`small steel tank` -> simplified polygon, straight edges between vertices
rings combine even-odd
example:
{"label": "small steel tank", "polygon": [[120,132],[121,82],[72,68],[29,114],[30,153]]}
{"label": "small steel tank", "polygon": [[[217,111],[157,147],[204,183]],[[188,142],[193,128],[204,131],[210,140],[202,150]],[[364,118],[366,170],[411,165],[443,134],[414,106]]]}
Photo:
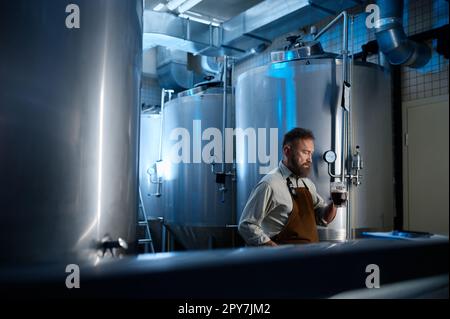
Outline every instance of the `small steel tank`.
{"label": "small steel tank", "polygon": [[[327,163],[323,160],[323,155],[326,151],[339,149],[342,133],[342,115],[340,101],[342,91],[342,59],[332,54],[322,54],[316,57],[296,58],[292,50],[272,55],[276,61],[263,66],[251,69],[238,76],[236,87],[236,129],[261,128],[269,138],[269,128],[275,129],[276,134],[274,139],[267,138],[258,142],[259,148],[266,146],[261,153],[267,154],[271,146],[277,150],[277,161],[272,161],[272,167],[276,167],[282,158],[281,148],[283,135],[293,127],[302,127],[312,130],[316,137],[312,171],[310,177],[317,187],[318,191],[326,201],[330,200],[330,180]],[[351,185],[351,210],[353,228],[392,229],[394,210],[393,166],[390,77],[388,73],[376,65],[368,63],[355,63],[352,69],[352,128],[351,137],[352,145],[359,145],[364,162],[362,185],[356,187]],[[260,168],[265,166],[265,173],[269,170],[267,163],[248,163],[248,144],[237,141],[237,213],[239,218],[246,203],[251,191],[263,175]],[[340,208],[334,221],[326,228],[319,228],[320,240],[344,240],[346,233],[346,208]],[[335,171],[339,173],[339,153]]]}
{"label": "small steel tank", "polygon": [[[221,162],[216,160],[221,156],[221,149],[215,149],[207,148],[214,142],[223,143],[220,136],[223,132],[223,88],[202,86],[178,94],[177,97],[165,104],[163,114],[164,118],[163,159],[165,168],[162,186],[162,193],[160,198],[153,198],[162,201],[165,222],[171,234],[181,243],[184,248],[191,249],[224,247],[232,245],[233,239],[233,229],[227,226],[236,224],[235,216],[234,183],[229,175],[225,179],[225,184],[216,183],[217,176],[212,171],[211,161],[216,161],[215,171],[221,171]],[[234,120],[232,110],[232,102],[231,95],[227,93],[227,111],[226,127],[233,127]],[[174,162],[174,148],[176,156],[185,156],[186,161]],[[230,172],[232,163],[225,164],[225,170]],[[176,149],[183,144],[183,150]]]}
{"label": "small steel tank", "polygon": [[157,196],[158,189],[157,184],[158,182],[155,178],[155,164],[159,159],[160,128],[161,122],[160,107],[156,109],[143,111],[141,114],[140,131],[139,180],[139,184],[142,195],[143,203],[148,217],[163,217],[162,202],[159,200],[155,200],[153,197]]}
{"label": "small steel tank", "polygon": [[[145,211],[151,234],[153,247],[156,252],[165,251],[166,247],[165,243],[164,214],[162,205],[162,201],[158,198],[160,190],[158,183],[160,182],[157,177],[157,163],[159,159],[159,146],[161,142],[160,138],[161,134],[161,121],[160,106],[152,107],[141,112],[139,152],[139,184],[141,195],[143,208]],[[139,227],[137,234],[139,238],[146,238],[147,236],[145,227]],[[139,218],[142,222],[145,217],[141,208]],[[144,252],[147,247],[144,246]]]}

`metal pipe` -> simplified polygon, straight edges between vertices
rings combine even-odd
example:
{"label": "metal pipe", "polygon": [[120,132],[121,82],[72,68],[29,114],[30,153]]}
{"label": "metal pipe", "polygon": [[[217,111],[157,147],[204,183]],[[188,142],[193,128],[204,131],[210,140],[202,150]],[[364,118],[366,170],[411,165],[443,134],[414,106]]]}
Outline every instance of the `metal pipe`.
{"label": "metal pipe", "polygon": [[427,64],[431,57],[431,49],[424,43],[420,43],[409,40],[402,26],[403,8],[403,0],[377,0],[376,3],[378,5],[380,12],[380,19],[375,22],[376,31],[375,34],[381,52],[385,54],[390,63],[394,65],[406,65],[415,68],[419,68]]}
{"label": "metal pipe", "polygon": [[[349,94],[347,103],[345,106],[347,111],[344,113],[345,121],[345,146],[342,152],[346,152],[346,160],[345,164],[347,175],[346,173],[344,177],[346,181],[346,188],[348,196],[347,200],[346,219],[346,240],[351,240],[351,202],[350,198],[351,184],[351,177],[348,176],[352,174],[350,163],[351,165],[351,117],[350,115],[351,111],[350,106],[351,94]],[[343,56],[343,84],[348,83],[348,23],[348,19],[344,23],[343,34],[343,38],[347,38],[347,39],[343,40],[343,51],[347,52]]]}
{"label": "metal pipe", "polygon": [[209,26],[209,47],[212,47],[213,45],[213,27],[211,23]]}
{"label": "metal pipe", "polygon": [[222,173],[225,173],[225,148],[226,150],[225,143],[225,133],[227,118],[227,86],[228,88],[227,81],[228,81],[227,70],[228,58],[225,54],[223,64],[224,62],[223,69],[223,103],[222,134]]}
{"label": "metal pipe", "polygon": [[[236,59],[232,58],[231,62],[230,86],[231,90],[230,94],[231,94],[232,101],[235,101],[235,97],[233,88],[235,85],[235,73]],[[235,114],[235,105],[236,104],[232,103],[232,114]]]}
{"label": "metal pipe", "polygon": [[[158,162],[163,160],[162,159],[162,153],[163,133],[164,114],[164,110],[165,96],[166,91],[163,87],[161,93],[161,100],[160,121],[160,134],[159,149],[159,153]],[[156,193],[152,193],[149,195],[159,197],[161,196],[162,187],[161,182],[159,177],[159,173],[157,169],[156,163],[155,162],[156,178],[156,184],[157,190],[156,188]],[[152,176],[150,175],[151,182],[153,182],[152,180]]]}
{"label": "metal pipe", "polygon": [[[228,57],[224,54],[223,69],[223,104],[222,127],[222,156],[221,173],[226,175],[225,158],[225,148],[226,150],[225,141],[225,133],[227,118],[227,89],[228,85],[227,84],[228,78],[227,74],[228,68],[227,63],[228,65]],[[225,181],[219,189],[221,193],[221,202],[224,203],[225,201],[225,193],[227,190],[225,185]]]}
{"label": "metal pipe", "polygon": [[[351,202],[350,196],[351,188],[351,181],[352,181],[351,177],[346,179],[348,180],[346,184],[348,197],[347,195],[346,225],[346,238],[347,240],[351,240]],[[346,132],[347,162],[347,172],[350,172],[350,176],[351,174],[351,145],[350,140],[351,122],[350,111],[346,112],[346,124],[347,128]]]}
{"label": "metal pipe", "polygon": [[333,174],[331,171],[331,166],[332,165],[328,164],[328,173],[330,177],[334,178],[338,178],[341,176],[339,175]]}
{"label": "metal pipe", "polygon": [[[353,133],[352,104],[352,93],[349,97],[348,122],[348,128],[347,148],[348,164],[347,171],[352,173],[352,147],[353,143],[352,139]],[[348,195],[347,202],[347,207],[346,226],[347,232],[346,237],[347,241],[352,239],[352,206],[351,208],[352,202],[351,194],[352,192],[352,178],[348,179],[347,188]],[[351,16],[351,22],[350,37],[352,45],[351,59],[350,70],[350,82],[353,83],[353,73],[354,53],[353,49],[354,39],[353,29],[354,25],[354,16]]]}
{"label": "metal pipe", "polygon": [[[343,16],[343,37],[342,50],[341,50],[343,62],[342,78],[343,92],[343,96],[345,96],[345,85],[348,81],[348,76],[347,72],[348,68],[348,18],[347,13],[348,12],[344,11],[340,14]],[[345,157],[344,153],[345,147],[343,143],[342,147],[341,158],[341,181],[343,182],[345,179],[345,172],[344,165]],[[348,115],[345,108],[343,108],[343,117],[344,121],[343,136],[346,135],[345,137],[348,143],[348,121],[346,124],[346,116]]]}
{"label": "metal pipe", "polygon": [[174,93],[174,90],[169,90],[162,88],[161,93],[161,101],[160,120],[160,132],[159,151],[159,156],[157,160],[162,161],[163,138],[164,120],[164,115],[165,97],[167,93],[168,95],[168,101],[170,101],[172,96],[172,93]]}
{"label": "metal pipe", "polygon": [[343,11],[337,16],[327,25],[314,36],[314,40],[316,40],[320,37],[332,27],[341,17],[347,11]]}
{"label": "metal pipe", "polygon": [[164,110],[165,96],[166,90],[163,88],[162,87],[161,94],[161,101],[160,120],[160,132],[159,151],[159,155],[158,160],[162,161],[162,148],[163,132],[164,114]]}
{"label": "metal pipe", "polygon": [[188,17],[186,20],[186,40],[189,41],[191,40],[191,24],[190,26],[191,21]]}
{"label": "metal pipe", "polygon": [[[168,99],[170,102],[173,91],[174,90],[167,90],[163,88],[161,92],[161,100],[160,121],[160,133],[159,139],[160,137],[159,146],[159,155],[157,163],[163,162],[162,161],[163,137],[164,123],[164,109],[166,92],[168,95]],[[162,186],[162,181],[160,176],[159,175],[160,173],[158,169],[158,166],[156,166],[156,182],[153,181],[151,176],[150,174],[151,181],[152,183],[156,183],[157,184],[157,188],[156,193],[150,195],[158,197],[160,197],[162,193],[161,194]]]}
{"label": "metal pipe", "polygon": [[[351,93],[347,105],[342,105],[342,125],[341,148],[341,167],[340,176],[341,182],[347,181],[346,186],[347,186],[348,198],[346,216],[346,239],[350,240],[352,236],[351,231],[351,205],[350,201],[351,177],[347,178],[351,173],[351,127]],[[343,26],[342,47],[341,51],[343,63],[342,68],[342,98],[345,98],[346,83],[349,83],[348,74],[348,15],[346,11],[344,11],[336,17],[315,36],[314,35],[314,40],[316,40],[332,27],[336,23],[343,17]],[[347,165],[345,165],[346,158],[345,157],[345,152],[347,152]],[[345,166],[350,174],[345,174]],[[329,175],[335,178],[335,175]]]}
{"label": "metal pipe", "polygon": [[[342,83],[343,95],[345,91],[345,84],[348,79],[348,15],[346,11],[343,11],[337,16],[327,25],[314,36],[314,40],[318,39],[343,17],[343,39],[341,52],[343,61],[342,79]],[[342,141],[341,150],[341,167],[340,176],[342,183],[345,179],[345,169],[344,164],[345,160],[344,151],[346,149],[344,144],[344,140],[346,140],[347,128],[345,124],[346,111],[343,107],[343,128],[341,140]]]}
{"label": "metal pipe", "polygon": [[346,114],[346,110],[342,108],[342,124],[341,143],[341,159],[340,163],[341,165],[340,176],[341,182],[345,182],[345,160],[346,138],[347,129],[346,122],[347,121]]}
{"label": "metal pipe", "polygon": [[346,11],[342,11],[343,19],[343,42],[342,44],[343,48],[342,52],[343,60],[343,81],[348,82],[348,15]]}

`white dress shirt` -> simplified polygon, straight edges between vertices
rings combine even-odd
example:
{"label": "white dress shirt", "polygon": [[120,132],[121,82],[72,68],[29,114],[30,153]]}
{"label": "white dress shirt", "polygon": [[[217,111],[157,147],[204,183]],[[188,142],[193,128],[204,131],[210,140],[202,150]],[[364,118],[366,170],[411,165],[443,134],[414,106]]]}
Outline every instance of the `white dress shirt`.
{"label": "white dress shirt", "polygon": [[287,185],[287,178],[289,177],[294,187],[304,187],[303,181],[311,193],[315,212],[320,222],[319,226],[326,226],[323,216],[327,205],[320,195],[319,195],[313,182],[307,178],[298,178],[280,161],[279,166],[263,177],[253,190],[242,213],[239,224],[239,232],[246,242],[250,245],[261,245],[269,241],[271,237],[277,235],[284,227],[293,208],[293,201]]}

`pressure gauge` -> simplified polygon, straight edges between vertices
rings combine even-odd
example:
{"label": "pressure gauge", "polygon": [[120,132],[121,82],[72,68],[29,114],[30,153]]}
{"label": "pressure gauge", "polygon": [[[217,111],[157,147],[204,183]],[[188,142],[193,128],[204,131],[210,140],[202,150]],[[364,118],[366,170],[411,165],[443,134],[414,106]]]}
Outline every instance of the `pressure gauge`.
{"label": "pressure gauge", "polygon": [[329,164],[333,163],[335,162],[337,157],[335,152],[331,150],[329,150],[325,152],[323,156],[324,160]]}

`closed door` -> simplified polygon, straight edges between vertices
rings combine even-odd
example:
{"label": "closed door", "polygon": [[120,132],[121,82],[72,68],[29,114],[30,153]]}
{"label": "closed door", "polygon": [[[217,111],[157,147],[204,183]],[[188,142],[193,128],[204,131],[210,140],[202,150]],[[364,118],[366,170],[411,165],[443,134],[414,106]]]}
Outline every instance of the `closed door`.
{"label": "closed door", "polygon": [[448,95],[403,104],[403,118],[405,139],[404,148],[404,188],[405,206],[404,223],[405,229],[416,231],[424,231],[439,234],[449,235],[449,205],[448,201],[449,187],[449,102]]}

